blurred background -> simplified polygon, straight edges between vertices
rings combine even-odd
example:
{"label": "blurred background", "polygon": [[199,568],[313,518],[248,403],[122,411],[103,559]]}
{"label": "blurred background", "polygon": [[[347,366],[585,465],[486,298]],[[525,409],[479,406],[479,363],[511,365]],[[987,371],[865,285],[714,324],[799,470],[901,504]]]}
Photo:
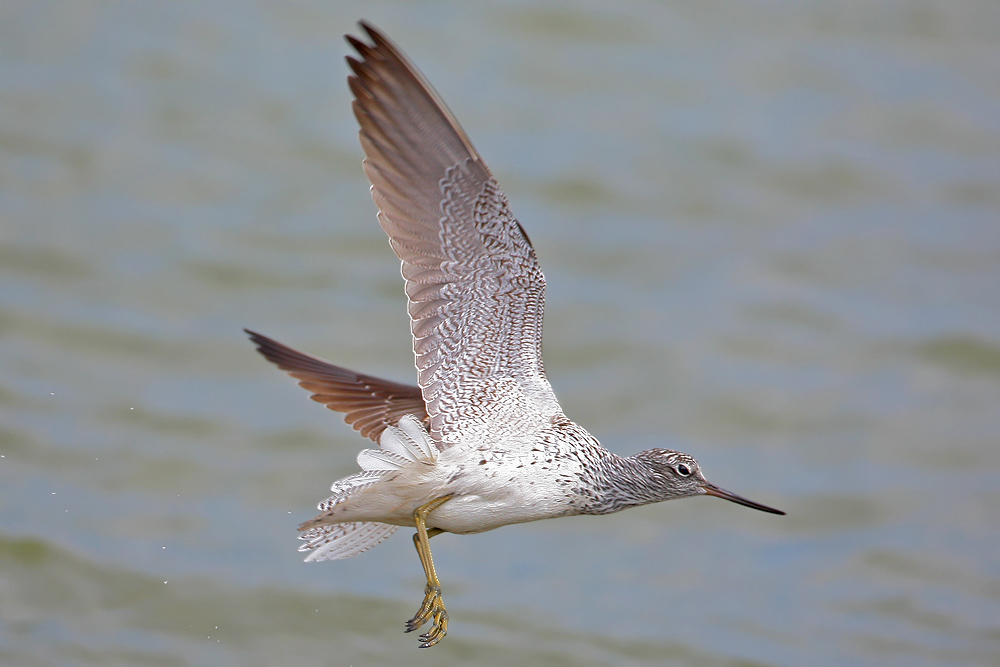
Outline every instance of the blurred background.
{"label": "blurred background", "polygon": [[[567,2],[30,2],[0,4],[0,663],[12,665],[653,665],[1000,665],[1000,5],[986,0]],[[440,536],[433,546],[452,620],[450,637],[429,652],[401,630],[422,599],[423,573],[406,533],[348,562],[302,564],[295,532],[336,478],[352,473],[363,439],[255,353],[241,330],[246,326],[349,368],[412,383],[414,376],[401,278],[368,194],[342,60],[360,17],[381,26],[429,76],[490,164],[536,247],[549,281],[545,362],[564,410],[619,454],[662,445],[695,454],[714,483],[789,512],[780,518],[709,498],[654,505],[619,514],[514,526],[478,536]]]}

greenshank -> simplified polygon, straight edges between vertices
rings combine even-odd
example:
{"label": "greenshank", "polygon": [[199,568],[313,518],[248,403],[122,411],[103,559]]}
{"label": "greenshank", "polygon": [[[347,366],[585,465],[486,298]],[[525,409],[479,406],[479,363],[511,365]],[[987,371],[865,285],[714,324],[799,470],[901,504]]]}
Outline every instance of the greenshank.
{"label": "greenshank", "polygon": [[306,562],[341,559],[357,555],[387,539],[399,526],[415,527],[414,541],[427,581],[422,605],[405,626],[408,633],[431,621],[430,630],[421,636],[421,648],[436,645],[448,632],[448,618],[428,539],[441,533],[478,533],[510,524],[574,515],[606,514],[653,502],[708,495],[774,514],[784,514],[708,483],[694,457],[674,450],[652,449],[624,458],[605,449],[591,434],[565,416],[546,377],[541,352],[545,281],[528,235],[511,213],[506,196],[452,113],[407,57],[374,26],[360,23],[371,43],[346,36],[359,56],[346,58],[353,73],[348,79],[365,156],[364,163],[381,224],[402,265],[417,373],[416,387],[347,370],[292,349],[258,333],[247,331],[260,352],[312,393],[313,399],[345,414],[346,421],[379,446],[359,453],[360,472],[333,483],[331,496],[319,504],[319,515],[299,526]]}

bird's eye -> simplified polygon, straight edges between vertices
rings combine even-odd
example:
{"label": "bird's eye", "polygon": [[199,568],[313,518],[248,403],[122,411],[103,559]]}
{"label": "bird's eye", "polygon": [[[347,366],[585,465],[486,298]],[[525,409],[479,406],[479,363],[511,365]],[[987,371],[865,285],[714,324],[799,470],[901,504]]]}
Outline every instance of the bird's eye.
{"label": "bird's eye", "polygon": [[675,469],[678,474],[684,477],[690,476],[691,472],[690,468],[685,464],[682,463],[677,465]]}

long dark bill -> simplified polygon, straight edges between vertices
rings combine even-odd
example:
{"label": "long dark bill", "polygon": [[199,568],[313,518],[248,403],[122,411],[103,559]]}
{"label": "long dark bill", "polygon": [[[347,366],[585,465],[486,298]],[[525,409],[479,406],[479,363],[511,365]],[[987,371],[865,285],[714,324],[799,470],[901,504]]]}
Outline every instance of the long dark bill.
{"label": "long dark bill", "polygon": [[702,487],[706,494],[724,499],[744,506],[762,511],[779,515],[785,515],[786,512],[754,502],[738,495],[725,490],[710,483],[705,483]]}

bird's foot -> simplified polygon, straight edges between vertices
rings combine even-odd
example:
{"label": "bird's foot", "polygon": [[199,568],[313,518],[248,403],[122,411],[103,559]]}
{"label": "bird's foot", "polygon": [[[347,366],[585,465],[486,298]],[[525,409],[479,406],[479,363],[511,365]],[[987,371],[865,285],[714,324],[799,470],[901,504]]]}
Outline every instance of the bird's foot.
{"label": "bird's foot", "polygon": [[428,585],[425,590],[425,597],[421,606],[415,616],[406,622],[406,632],[411,632],[418,629],[430,620],[433,620],[431,630],[419,636],[422,641],[419,648],[428,648],[435,645],[443,639],[447,633],[449,616],[442,599],[440,586]]}

